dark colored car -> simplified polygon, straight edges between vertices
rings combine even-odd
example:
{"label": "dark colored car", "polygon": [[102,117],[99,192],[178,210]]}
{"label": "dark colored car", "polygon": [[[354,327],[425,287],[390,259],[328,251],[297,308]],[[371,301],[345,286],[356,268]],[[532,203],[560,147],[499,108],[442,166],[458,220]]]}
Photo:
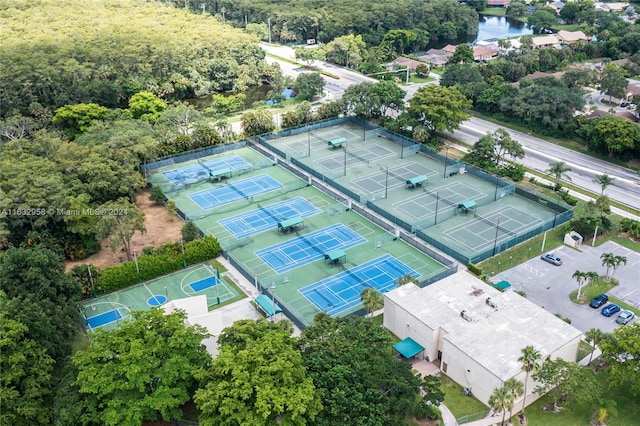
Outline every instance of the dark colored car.
{"label": "dark colored car", "polygon": [[629,102],[624,101],[622,102],[621,102],[620,106],[623,107],[627,107],[629,106]]}
{"label": "dark colored car", "polygon": [[609,317],[616,313],[620,311],[620,306],[612,303],[603,308],[601,312],[603,316]]}
{"label": "dark colored car", "polygon": [[558,266],[562,265],[562,259],[554,254],[552,253],[542,254],[541,259],[543,260],[554,265]]}
{"label": "dark colored car", "polygon": [[634,319],[635,315],[634,313],[628,310],[623,310],[616,319],[617,323],[626,325]]}
{"label": "dark colored car", "polygon": [[600,294],[591,300],[589,305],[593,308],[598,308],[607,303],[609,299],[607,295],[605,294]]}

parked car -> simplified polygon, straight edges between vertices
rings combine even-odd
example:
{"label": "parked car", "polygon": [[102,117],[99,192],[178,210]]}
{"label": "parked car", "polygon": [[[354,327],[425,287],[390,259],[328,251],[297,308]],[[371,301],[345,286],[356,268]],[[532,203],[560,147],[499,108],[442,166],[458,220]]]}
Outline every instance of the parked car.
{"label": "parked car", "polygon": [[603,316],[609,317],[616,313],[620,311],[620,306],[612,303],[603,308],[601,312]]}
{"label": "parked car", "polygon": [[629,106],[629,102],[623,101],[622,103],[621,101],[620,107],[627,107]]}
{"label": "parked car", "polygon": [[625,310],[620,313],[616,319],[617,323],[626,325],[634,319],[635,315],[634,313],[628,310]]}
{"label": "parked car", "polygon": [[593,308],[598,308],[607,303],[609,299],[607,295],[605,294],[600,294],[591,300],[589,305]]}
{"label": "parked car", "polygon": [[562,259],[553,253],[542,254],[541,259],[543,260],[554,265],[558,266],[562,265]]}

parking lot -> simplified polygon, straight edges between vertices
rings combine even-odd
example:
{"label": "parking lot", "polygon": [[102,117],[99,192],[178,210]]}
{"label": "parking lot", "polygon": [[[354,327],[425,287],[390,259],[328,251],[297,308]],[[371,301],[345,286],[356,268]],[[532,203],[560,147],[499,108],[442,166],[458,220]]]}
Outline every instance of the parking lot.
{"label": "parking lot", "polygon": [[[570,319],[572,325],[584,332],[592,328],[598,328],[606,332],[612,332],[618,325],[615,321],[618,313],[608,318],[600,314],[601,309],[592,309],[588,304],[577,305],[570,301],[569,294],[578,288],[577,282],[572,276],[576,270],[584,272],[595,271],[603,277],[606,273],[606,269],[602,264],[600,257],[602,253],[609,252],[615,255],[626,256],[628,264],[620,266],[615,272],[614,278],[618,279],[620,284],[610,290],[607,294],[622,300],[627,303],[640,309],[640,254],[625,248],[616,243],[609,241],[597,247],[582,245],[578,251],[564,245],[551,251],[563,259],[563,264],[558,266],[542,261],[539,256],[492,277],[493,282],[505,280],[511,283],[513,290],[521,290],[525,292],[528,299],[554,314],[558,313]],[[637,316],[633,321],[638,321]]]}

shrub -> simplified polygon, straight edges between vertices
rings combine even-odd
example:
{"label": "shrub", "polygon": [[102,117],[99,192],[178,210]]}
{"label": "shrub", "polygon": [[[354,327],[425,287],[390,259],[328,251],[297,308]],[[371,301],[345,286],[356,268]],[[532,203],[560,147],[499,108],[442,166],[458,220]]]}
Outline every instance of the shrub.
{"label": "shrub", "polygon": [[470,272],[472,272],[474,275],[479,276],[482,274],[482,267],[481,265],[477,265],[471,262],[469,262],[467,266]]}
{"label": "shrub", "polygon": [[624,218],[620,223],[620,230],[627,233],[631,237],[635,239],[640,239],[640,221],[628,218]]}
{"label": "shrub", "polygon": [[571,196],[567,190],[563,190],[559,191],[559,196],[568,204],[572,206],[576,205],[578,201],[575,197]]}
{"label": "shrub", "polygon": [[197,227],[193,221],[187,221],[182,227],[181,232],[182,238],[184,242],[190,242],[197,239],[199,236],[199,231]]}
{"label": "shrub", "polygon": [[161,187],[156,185],[152,187],[150,193],[150,200],[154,202],[159,204],[163,204],[166,200],[166,197]]}
{"label": "shrub", "polygon": [[[184,266],[180,243],[166,243],[151,254],[145,254],[138,259],[138,264],[140,272],[140,278],[145,281],[179,270]],[[97,292],[101,294],[108,293],[128,287],[138,282],[138,274],[134,261],[129,261],[116,266],[106,267],[101,271],[95,287]],[[222,250],[216,238],[212,236],[207,236],[202,239],[185,244],[185,255],[187,263],[199,263],[219,256]]]}
{"label": "shrub", "polygon": [[175,215],[177,211],[177,208],[175,200],[168,200],[167,203],[167,209],[170,215]]}

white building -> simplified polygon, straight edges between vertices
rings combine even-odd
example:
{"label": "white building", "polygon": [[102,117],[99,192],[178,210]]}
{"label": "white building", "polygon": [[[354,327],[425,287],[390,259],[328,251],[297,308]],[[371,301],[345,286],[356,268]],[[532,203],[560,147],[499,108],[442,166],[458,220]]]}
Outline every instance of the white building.
{"label": "white building", "polygon": [[[500,292],[466,272],[459,272],[424,288],[407,284],[385,294],[384,326],[401,339],[410,338],[425,349],[418,355],[438,363],[441,370],[459,384],[470,389],[481,402],[488,405],[489,398],[494,389],[502,386],[506,380],[514,377],[524,383],[525,375],[518,360],[524,347],[530,345],[540,352],[543,359],[549,356],[554,359],[560,357],[569,361],[575,361],[581,335],[580,331],[511,290]],[[531,378],[527,388],[530,395],[535,385]],[[521,398],[516,404],[523,402]]]}

